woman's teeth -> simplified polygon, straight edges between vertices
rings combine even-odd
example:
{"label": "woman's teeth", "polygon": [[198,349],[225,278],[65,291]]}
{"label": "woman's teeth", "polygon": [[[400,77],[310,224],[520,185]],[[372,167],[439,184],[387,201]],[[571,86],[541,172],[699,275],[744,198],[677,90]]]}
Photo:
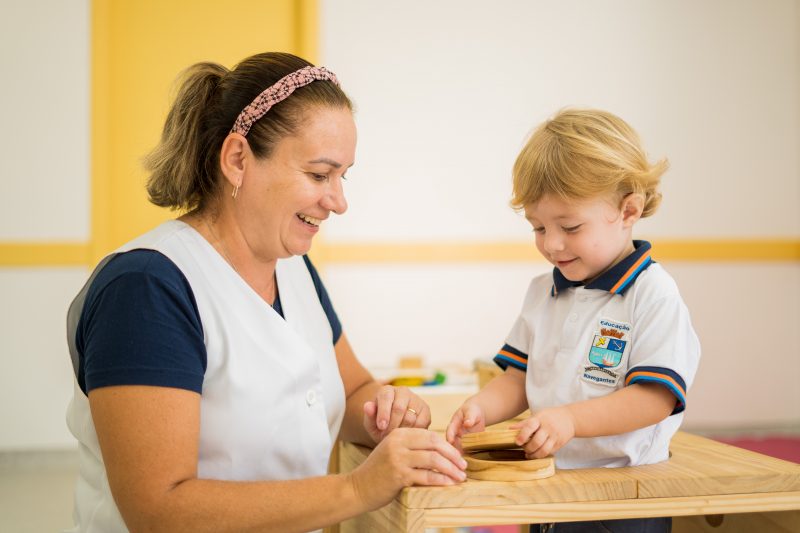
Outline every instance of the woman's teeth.
{"label": "woman's teeth", "polygon": [[321,224],[321,219],[319,219],[303,214],[300,213],[296,215],[304,222],[314,226],[319,226],[320,222]]}

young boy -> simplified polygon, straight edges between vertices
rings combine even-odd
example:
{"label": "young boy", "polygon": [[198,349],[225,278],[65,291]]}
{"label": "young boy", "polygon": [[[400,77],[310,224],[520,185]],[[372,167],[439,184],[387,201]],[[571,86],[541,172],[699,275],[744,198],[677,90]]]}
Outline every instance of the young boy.
{"label": "young boy", "polygon": [[[521,313],[494,361],[506,371],[458,408],[447,427],[446,438],[454,444],[462,435],[511,418],[530,407],[533,416],[509,427],[518,430],[517,442],[531,459],[554,455],[558,469],[614,467],[655,463],[667,459],[670,439],[680,426],[687,388],[694,378],[701,351],[685,305],[672,278],[651,257],[650,243],[631,239],[633,226],[641,218],[653,214],[660,203],[659,182],[668,162],[649,163],[636,135],[629,125],[611,113],[595,110],[563,110],[533,133],[514,164],[512,207],[523,210],[533,229],[537,248],[554,267],[553,273],[536,277],[531,281]],[[669,530],[669,519],[646,519],[642,531]],[[627,521],[615,521],[618,528],[634,525]],[[599,524],[582,523],[592,532]]]}

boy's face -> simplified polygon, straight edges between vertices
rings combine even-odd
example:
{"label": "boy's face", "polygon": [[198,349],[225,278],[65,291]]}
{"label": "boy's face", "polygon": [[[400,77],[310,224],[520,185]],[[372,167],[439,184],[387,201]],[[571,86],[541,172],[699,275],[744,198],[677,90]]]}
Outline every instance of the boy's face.
{"label": "boy's face", "polygon": [[524,209],[526,217],[534,229],[536,246],[546,259],[556,266],[567,279],[587,283],[591,282],[634,251],[631,234],[632,226],[641,214],[641,209],[628,205],[631,195],[624,200],[622,207],[616,207],[612,199],[603,197],[587,200],[566,200],[550,195],[546,195],[536,203],[526,205]]}

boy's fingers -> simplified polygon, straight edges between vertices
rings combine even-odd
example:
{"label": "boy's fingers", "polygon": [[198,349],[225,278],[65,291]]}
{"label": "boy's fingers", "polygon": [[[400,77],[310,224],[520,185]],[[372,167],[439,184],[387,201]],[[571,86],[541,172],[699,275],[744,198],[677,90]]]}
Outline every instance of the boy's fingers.
{"label": "boy's fingers", "polygon": [[454,414],[446,430],[446,438],[448,442],[453,443],[459,431],[463,421],[460,409]]}
{"label": "boy's fingers", "polygon": [[475,405],[468,405],[465,409],[463,426],[466,428],[471,428],[476,425],[481,417],[481,413],[480,408]]}
{"label": "boy's fingers", "polygon": [[524,447],[527,452],[534,454],[545,444],[550,437],[549,433],[544,429],[540,428],[535,432],[533,434],[528,442]]}
{"label": "boy's fingers", "polygon": [[518,429],[520,430],[515,439],[515,443],[519,446],[523,446],[527,447],[526,443],[530,441],[532,437],[540,427],[539,420],[532,418],[520,423],[514,424],[508,428],[511,429]]}
{"label": "boy's fingers", "polygon": [[547,438],[541,445],[530,453],[529,454],[526,448],[526,458],[530,458],[537,459],[546,457],[550,455],[555,446],[555,438]]}

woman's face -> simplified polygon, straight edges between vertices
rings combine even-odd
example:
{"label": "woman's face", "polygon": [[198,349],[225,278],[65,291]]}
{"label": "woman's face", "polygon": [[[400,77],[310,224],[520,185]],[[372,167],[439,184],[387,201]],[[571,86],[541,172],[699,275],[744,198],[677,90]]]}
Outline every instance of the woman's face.
{"label": "woman's face", "polygon": [[317,108],[308,112],[294,136],[286,137],[276,144],[269,158],[257,160],[246,171],[234,208],[248,246],[263,261],[307,253],[320,226],[333,213],[342,214],[348,209],[343,190],[343,177],[354,161],[356,141],[356,130],[351,111],[345,108]]}

